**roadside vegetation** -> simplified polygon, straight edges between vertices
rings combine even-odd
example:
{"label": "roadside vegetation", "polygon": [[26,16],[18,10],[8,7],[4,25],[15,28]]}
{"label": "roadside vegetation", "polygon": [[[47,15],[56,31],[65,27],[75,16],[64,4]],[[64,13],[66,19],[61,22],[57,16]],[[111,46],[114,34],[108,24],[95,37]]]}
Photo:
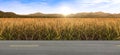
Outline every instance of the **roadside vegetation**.
{"label": "roadside vegetation", "polygon": [[103,18],[105,19],[101,18],[56,18],[58,19],[54,18],[50,18],[52,19],[46,18],[22,18],[24,19],[18,18],[10,18],[12,19],[6,18],[0,18],[0,40],[120,40],[120,19],[118,18]]}

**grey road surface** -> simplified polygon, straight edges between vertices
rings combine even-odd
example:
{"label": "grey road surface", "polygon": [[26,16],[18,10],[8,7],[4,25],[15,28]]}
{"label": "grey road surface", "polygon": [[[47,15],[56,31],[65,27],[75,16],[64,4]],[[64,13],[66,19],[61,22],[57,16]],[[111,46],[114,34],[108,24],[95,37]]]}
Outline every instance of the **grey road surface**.
{"label": "grey road surface", "polygon": [[120,41],[0,41],[0,55],[120,55]]}

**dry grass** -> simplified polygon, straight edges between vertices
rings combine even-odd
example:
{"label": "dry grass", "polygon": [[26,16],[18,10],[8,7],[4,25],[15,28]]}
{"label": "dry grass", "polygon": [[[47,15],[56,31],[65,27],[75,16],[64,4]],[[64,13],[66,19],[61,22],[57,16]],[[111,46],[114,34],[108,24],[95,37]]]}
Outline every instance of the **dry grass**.
{"label": "dry grass", "polygon": [[0,40],[119,40],[120,38],[120,19],[118,18],[1,18],[0,21]]}

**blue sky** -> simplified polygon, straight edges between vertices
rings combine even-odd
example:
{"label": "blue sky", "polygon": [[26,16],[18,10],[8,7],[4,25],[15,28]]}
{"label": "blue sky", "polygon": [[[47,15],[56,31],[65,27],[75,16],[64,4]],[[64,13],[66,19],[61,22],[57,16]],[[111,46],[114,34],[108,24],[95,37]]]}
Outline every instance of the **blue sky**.
{"label": "blue sky", "polygon": [[45,13],[57,13],[68,14],[72,13],[87,12],[94,12],[101,11],[111,13],[120,13],[120,0],[0,0],[0,10],[8,12],[14,12],[18,14],[26,14],[38,12]]}

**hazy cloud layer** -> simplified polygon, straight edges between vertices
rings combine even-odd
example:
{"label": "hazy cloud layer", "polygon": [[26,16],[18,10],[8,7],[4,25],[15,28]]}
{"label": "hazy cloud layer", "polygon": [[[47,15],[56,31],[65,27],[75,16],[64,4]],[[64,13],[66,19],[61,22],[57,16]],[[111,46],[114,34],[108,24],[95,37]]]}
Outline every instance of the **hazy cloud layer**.
{"label": "hazy cloud layer", "polygon": [[37,12],[48,13],[70,13],[85,12],[93,12],[100,11],[112,13],[120,13],[120,0],[0,0],[0,10],[5,11],[10,11],[20,14],[25,14]]}

